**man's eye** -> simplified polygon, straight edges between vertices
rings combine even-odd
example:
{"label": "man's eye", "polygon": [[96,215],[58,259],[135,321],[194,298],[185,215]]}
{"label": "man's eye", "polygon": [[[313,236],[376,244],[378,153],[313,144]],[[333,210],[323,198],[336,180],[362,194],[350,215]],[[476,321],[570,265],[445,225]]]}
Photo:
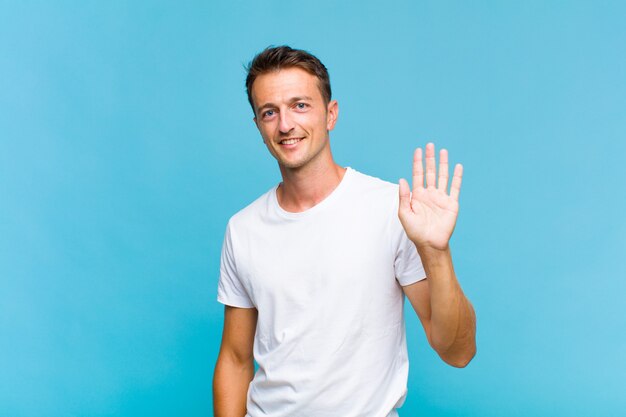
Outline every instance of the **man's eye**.
{"label": "man's eye", "polygon": [[264,118],[265,117],[270,117],[274,115],[274,110],[269,110],[263,113]]}
{"label": "man's eye", "polygon": [[301,110],[305,109],[307,105],[304,103],[297,103],[296,106],[297,109]]}

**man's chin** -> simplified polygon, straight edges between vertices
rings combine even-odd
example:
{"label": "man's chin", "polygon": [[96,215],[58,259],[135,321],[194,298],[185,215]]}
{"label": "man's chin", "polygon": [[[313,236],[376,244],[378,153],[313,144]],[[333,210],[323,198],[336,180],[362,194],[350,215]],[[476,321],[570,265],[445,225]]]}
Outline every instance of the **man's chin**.
{"label": "man's chin", "polygon": [[304,167],[309,161],[304,159],[284,158],[277,158],[277,161],[281,169],[297,170]]}
{"label": "man's chin", "polygon": [[297,170],[301,168],[306,164],[292,161],[279,161],[279,166],[282,168],[292,170]]}

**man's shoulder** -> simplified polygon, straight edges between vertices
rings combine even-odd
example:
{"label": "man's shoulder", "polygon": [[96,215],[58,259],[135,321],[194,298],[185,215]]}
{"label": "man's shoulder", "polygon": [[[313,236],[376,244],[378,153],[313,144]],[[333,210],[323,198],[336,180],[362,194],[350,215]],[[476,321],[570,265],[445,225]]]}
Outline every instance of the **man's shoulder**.
{"label": "man's shoulder", "polygon": [[237,225],[245,225],[251,222],[256,222],[262,216],[268,212],[272,196],[275,191],[276,187],[272,187],[272,188],[258,197],[249,204],[230,217],[229,222],[230,226]]}
{"label": "man's shoulder", "polygon": [[374,193],[387,194],[398,194],[398,185],[374,176],[369,175],[353,169],[352,168],[354,180],[354,188],[359,190],[361,192],[366,191]]}

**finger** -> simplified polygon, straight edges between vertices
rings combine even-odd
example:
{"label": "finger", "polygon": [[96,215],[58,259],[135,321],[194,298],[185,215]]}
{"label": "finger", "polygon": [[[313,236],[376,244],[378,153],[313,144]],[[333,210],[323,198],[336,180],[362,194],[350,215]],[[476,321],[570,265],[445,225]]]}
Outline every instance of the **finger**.
{"label": "finger", "polygon": [[439,159],[439,172],[438,185],[438,189],[446,192],[447,190],[449,175],[448,157],[448,153],[446,149],[441,149]]}
{"label": "finger", "polygon": [[423,188],[424,184],[424,176],[422,158],[422,148],[417,148],[414,153],[413,162],[413,190],[415,193],[417,189]]}
{"label": "finger", "polygon": [[450,195],[454,200],[458,201],[459,196],[461,187],[463,171],[463,167],[461,164],[457,164],[455,167],[450,190]]}
{"label": "finger", "polygon": [[436,187],[436,174],[435,151],[435,147],[433,143],[428,143],[426,146],[426,187]]}
{"label": "finger", "polygon": [[411,195],[409,186],[408,182],[404,179],[400,179],[399,184],[399,211],[410,210],[410,203]]}

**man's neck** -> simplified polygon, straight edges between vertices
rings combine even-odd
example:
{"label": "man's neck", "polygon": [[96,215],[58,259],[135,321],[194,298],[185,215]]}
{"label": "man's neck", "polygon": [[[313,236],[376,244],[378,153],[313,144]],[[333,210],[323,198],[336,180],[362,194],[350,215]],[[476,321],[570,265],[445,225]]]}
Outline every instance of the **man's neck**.
{"label": "man's neck", "polygon": [[313,167],[308,167],[298,170],[293,170],[281,168],[281,172],[283,179],[277,190],[277,197],[279,205],[285,210],[289,212],[302,212],[313,207],[330,195],[341,182],[346,171],[346,169],[331,161],[331,164],[324,164]]}

